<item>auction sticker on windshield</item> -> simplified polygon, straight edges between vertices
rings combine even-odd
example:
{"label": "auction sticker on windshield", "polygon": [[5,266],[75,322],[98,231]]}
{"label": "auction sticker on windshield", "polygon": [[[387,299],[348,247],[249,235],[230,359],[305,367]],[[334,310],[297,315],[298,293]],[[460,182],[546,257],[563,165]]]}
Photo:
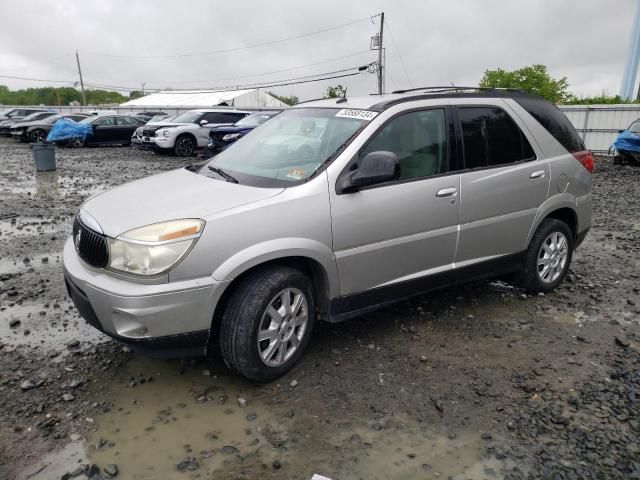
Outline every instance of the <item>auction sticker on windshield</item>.
{"label": "auction sticker on windshield", "polygon": [[372,120],[379,113],[377,112],[367,110],[351,109],[342,109],[336,113],[336,117],[358,119],[368,121]]}

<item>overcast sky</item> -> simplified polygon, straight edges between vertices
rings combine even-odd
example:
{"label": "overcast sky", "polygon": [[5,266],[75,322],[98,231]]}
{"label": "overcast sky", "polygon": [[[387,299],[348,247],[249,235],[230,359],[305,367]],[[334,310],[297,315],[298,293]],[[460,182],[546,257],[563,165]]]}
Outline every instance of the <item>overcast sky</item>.
{"label": "overcast sky", "polygon": [[[379,29],[379,18],[368,19],[384,10],[387,71],[387,90],[440,84],[476,85],[485,69],[512,69],[536,63],[547,65],[553,77],[567,76],[572,93],[597,96],[603,89],[618,94],[636,4],[635,0],[454,0],[266,1],[262,0],[226,1],[177,0],[131,1],[31,0],[27,2],[1,0],[0,75],[75,81],[77,77],[74,50],[79,50],[85,82],[141,89],[144,81],[147,88],[196,88],[268,82],[345,69],[375,61],[377,53],[369,50],[369,39]],[[350,94],[366,94],[376,91],[376,75],[365,73],[355,77],[269,89],[278,93],[308,99],[322,96],[328,84],[345,84]],[[341,28],[272,45],[216,54],[171,58],[143,58],[209,52],[275,41],[356,21],[363,20]],[[0,83],[13,89],[47,85],[47,83],[0,78]]]}

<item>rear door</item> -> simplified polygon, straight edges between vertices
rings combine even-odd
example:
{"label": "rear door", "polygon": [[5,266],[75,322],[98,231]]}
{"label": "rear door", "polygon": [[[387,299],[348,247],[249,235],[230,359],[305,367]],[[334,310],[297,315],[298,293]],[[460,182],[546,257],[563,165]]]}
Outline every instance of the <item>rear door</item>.
{"label": "rear door", "polygon": [[460,233],[458,247],[455,258],[456,268],[523,251],[538,208],[548,196],[549,184],[549,167],[527,129],[516,116],[511,114],[507,104],[499,103],[495,105],[457,105],[456,110],[458,132],[461,139],[464,162],[461,174]]}
{"label": "rear door", "polygon": [[135,120],[129,117],[123,116],[116,116],[116,130],[117,140],[124,143],[129,143],[134,132],[139,125]]}

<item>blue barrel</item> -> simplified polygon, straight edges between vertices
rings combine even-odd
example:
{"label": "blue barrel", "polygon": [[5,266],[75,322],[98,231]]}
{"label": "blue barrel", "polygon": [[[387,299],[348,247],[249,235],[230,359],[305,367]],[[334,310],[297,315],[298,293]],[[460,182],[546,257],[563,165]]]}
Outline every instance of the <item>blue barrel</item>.
{"label": "blue barrel", "polygon": [[42,142],[42,143],[31,143],[32,156],[36,167],[36,171],[51,171],[56,169],[55,146],[53,143]]}

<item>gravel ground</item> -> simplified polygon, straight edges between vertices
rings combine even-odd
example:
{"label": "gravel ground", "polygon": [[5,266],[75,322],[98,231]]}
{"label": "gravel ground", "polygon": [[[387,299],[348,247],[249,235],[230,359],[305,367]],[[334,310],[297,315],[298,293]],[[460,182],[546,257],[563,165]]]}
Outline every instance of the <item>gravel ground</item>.
{"label": "gravel ground", "polygon": [[475,283],[419,297],[342,324],[317,326],[308,353],[294,370],[277,382],[258,386],[234,377],[216,360],[159,361],[141,358],[86,326],[66,297],[60,256],[75,210],[87,196],[123,182],[186,164],[190,161],[122,148],[58,149],[58,171],[35,175],[27,146],[0,139],[0,478],[56,479],[75,472],[78,478],[108,478],[117,471],[117,478],[310,478],[314,472],[333,478],[621,479],[640,478],[639,398],[640,392],[640,207],[640,167],[614,166],[605,158],[598,159],[594,182],[594,227],[575,257],[567,281],[553,294],[530,297],[503,281]]}

